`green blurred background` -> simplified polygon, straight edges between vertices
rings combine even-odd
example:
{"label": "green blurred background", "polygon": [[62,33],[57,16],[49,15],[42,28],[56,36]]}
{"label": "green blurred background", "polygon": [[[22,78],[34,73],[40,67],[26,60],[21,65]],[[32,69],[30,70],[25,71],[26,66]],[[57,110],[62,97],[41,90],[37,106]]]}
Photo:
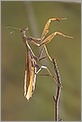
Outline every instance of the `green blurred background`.
{"label": "green blurred background", "polygon": [[[53,121],[54,119],[54,107],[53,94],[55,94],[55,90],[56,86],[51,78],[38,76],[37,79],[36,90],[35,90],[32,98],[31,98],[29,104],[27,101],[24,97],[23,94],[23,84],[25,64],[25,55],[26,51],[19,32],[15,29],[13,34],[9,33],[13,30],[9,29],[5,29],[8,25],[22,28],[25,27],[29,27],[29,30],[27,34],[36,37],[40,37],[44,26],[46,21],[50,18],[53,17],[65,17],[68,19],[67,20],[59,22],[55,22],[57,21],[51,23],[50,30],[49,34],[50,34],[55,31],[59,31],[65,33],[65,34],[73,36],[75,38],[71,39],[65,38],[59,35],[54,38],[53,41],[48,44],[47,45],[49,52],[51,56],[56,58],[60,72],[63,86],[59,106],[59,117],[66,121],[80,121],[81,119],[81,64],[81,11],[81,5],[80,3],[76,3],[54,2],[30,2],[4,1],[2,2],[1,3],[1,34],[2,38],[1,45],[2,49],[1,50],[1,67],[2,65],[1,72],[1,119],[4,121],[10,121],[8,120],[15,121],[25,121],[23,120],[32,121]],[[53,67],[50,61],[48,59],[43,62],[42,63],[47,65],[53,73]],[[39,51],[39,50],[36,46],[32,45],[31,44],[33,51],[34,51],[37,56]],[[47,72],[43,70],[41,73],[46,73],[47,75]]]}

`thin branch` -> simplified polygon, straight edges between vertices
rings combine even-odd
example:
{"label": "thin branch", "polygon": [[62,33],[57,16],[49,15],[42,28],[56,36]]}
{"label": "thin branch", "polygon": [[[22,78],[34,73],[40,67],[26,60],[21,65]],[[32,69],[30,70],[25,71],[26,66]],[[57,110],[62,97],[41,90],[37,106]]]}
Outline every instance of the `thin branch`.
{"label": "thin branch", "polygon": [[62,86],[59,72],[58,67],[56,61],[57,60],[53,58],[52,60],[53,60],[54,69],[57,77],[57,83],[58,81],[57,90],[56,96],[53,96],[53,97],[55,104],[55,121],[58,121],[60,119],[58,117],[59,113],[58,109],[59,105],[59,102],[61,90],[61,86]]}

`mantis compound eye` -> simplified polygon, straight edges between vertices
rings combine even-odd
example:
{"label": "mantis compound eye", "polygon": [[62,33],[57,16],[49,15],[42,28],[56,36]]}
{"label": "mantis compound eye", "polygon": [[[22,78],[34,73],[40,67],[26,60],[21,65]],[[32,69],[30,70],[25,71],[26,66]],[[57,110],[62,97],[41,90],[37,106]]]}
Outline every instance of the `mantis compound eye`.
{"label": "mantis compound eye", "polygon": [[26,33],[28,29],[28,27],[26,28],[24,28],[19,31],[22,33]]}

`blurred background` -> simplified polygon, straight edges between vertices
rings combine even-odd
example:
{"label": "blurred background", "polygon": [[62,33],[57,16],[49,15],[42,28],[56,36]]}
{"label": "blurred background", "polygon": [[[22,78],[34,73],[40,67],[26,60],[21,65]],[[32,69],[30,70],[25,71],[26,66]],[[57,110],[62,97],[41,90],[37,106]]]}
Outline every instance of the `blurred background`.
{"label": "blurred background", "polygon": [[[50,26],[50,30],[48,35],[55,31],[59,31],[65,34],[70,35],[74,37],[73,39],[65,38],[59,35],[56,36],[47,46],[49,53],[52,57],[56,58],[60,73],[63,86],[61,94],[61,96],[59,104],[59,117],[64,119],[62,120],[67,121],[80,121],[81,119],[81,52],[81,5],[82,4],[73,2],[69,3],[65,2],[57,2],[53,1],[49,2],[42,2],[44,1],[38,2],[26,2],[20,1],[22,2],[12,1],[2,1],[1,4],[1,37],[2,35],[1,42],[1,96],[1,119],[4,121],[39,121],[53,121],[55,117],[55,113],[53,97],[56,91],[56,83],[55,85],[52,78],[46,77],[37,76],[37,81],[36,88],[32,97],[29,102],[24,98],[23,93],[23,84],[25,65],[25,58],[26,50],[21,38],[20,34],[18,30],[13,30],[14,31],[11,35],[10,33],[13,29],[8,29],[5,27],[9,26],[13,26],[21,28],[28,27],[29,29],[27,33],[28,36],[40,37],[44,26],[47,20],[52,17],[65,17],[68,19],[60,22],[53,21]],[[53,69],[53,65],[51,63],[47,58],[42,64],[47,65],[51,71],[53,73],[54,73]],[[36,55],[38,55],[39,49],[35,45],[31,45],[32,48]],[[40,73],[47,73],[44,69]]]}

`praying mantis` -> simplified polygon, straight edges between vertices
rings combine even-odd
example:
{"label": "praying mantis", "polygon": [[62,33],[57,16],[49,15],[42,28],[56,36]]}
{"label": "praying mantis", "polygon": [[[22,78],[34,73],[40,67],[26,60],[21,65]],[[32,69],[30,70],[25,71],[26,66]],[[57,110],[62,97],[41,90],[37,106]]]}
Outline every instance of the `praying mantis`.
{"label": "praying mantis", "polygon": [[[56,78],[53,76],[51,72],[47,66],[40,65],[36,62],[39,61],[40,61],[46,58],[49,58],[50,61],[53,62],[53,60],[49,54],[47,49],[46,44],[52,41],[52,40],[56,35],[60,35],[64,37],[70,38],[74,38],[71,36],[69,36],[64,34],[60,32],[55,32],[51,34],[47,37],[45,36],[47,35],[49,31],[49,27],[52,21],[59,21],[67,19],[65,18],[52,18],[48,19],[45,25],[42,33],[41,38],[36,38],[31,36],[27,36],[26,33],[28,30],[28,28],[26,28],[22,29],[18,28],[20,30],[21,36],[22,39],[25,45],[26,49],[26,63],[25,70],[24,85],[24,94],[25,98],[29,101],[30,97],[31,98],[35,88],[36,80],[36,76],[41,70],[42,69],[46,69],[49,74],[50,78],[51,76],[56,83]],[[40,51],[39,56],[36,56],[32,50],[32,49],[29,44],[30,42],[37,46],[37,47],[41,47]],[[41,54],[42,56],[44,49],[46,53],[46,56],[45,56],[41,58]],[[10,28],[16,29],[15,27],[7,27]],[[59,75],[58,76],[59,78]]]}

